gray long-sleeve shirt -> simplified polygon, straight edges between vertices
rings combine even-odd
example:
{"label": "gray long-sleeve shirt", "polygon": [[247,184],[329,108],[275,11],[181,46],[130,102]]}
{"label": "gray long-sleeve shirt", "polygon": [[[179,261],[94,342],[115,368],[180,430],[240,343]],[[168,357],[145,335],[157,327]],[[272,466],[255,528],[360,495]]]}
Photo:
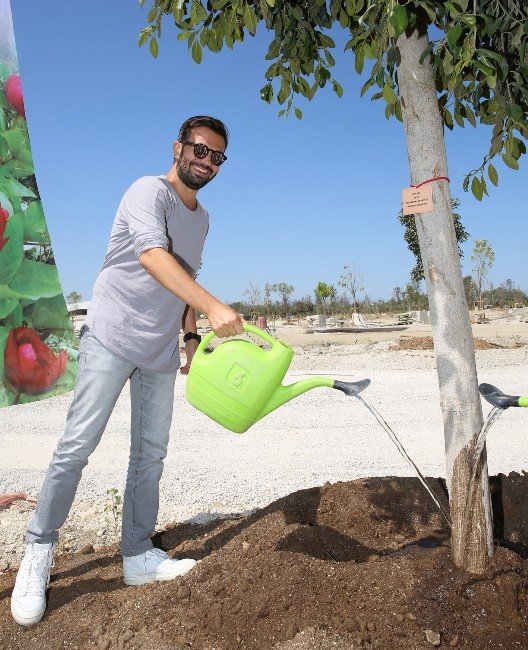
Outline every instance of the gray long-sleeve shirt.
{"label": "gray long-sleeve shirt", "polygon": [[165,176],[149,176],[138,179],[125,193],[116,214],[105,259],[94,286],[92,299],[86,322],[95,337],[112,352],[142,368],[163,372],[174,372],[180,365],[178,339],[185,303],[166,289],[146,272],[139,262],[139,256],[148,249],[160,247],[170,252],[192,277],[196,275],[209,225],[208,212],[199,204],[194,212],[185,206]]}

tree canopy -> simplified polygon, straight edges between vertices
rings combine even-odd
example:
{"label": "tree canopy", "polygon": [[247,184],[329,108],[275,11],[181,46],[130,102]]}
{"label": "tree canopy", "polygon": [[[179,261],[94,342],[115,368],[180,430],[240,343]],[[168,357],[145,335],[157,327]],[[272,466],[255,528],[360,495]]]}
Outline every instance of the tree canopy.
{"label": "tree canopy", "polygon": [[370,98],[385,100],[385,116],[402,120],[402,108],[398,90],[397,70],[399,53],[394,40],[408,28],[431,28],[430,45],[422,56],[431,58],[438,92],[438,102],[444,124],[449,129],[459,126],[482,124],[491,126],[489,150],[479,166],[468,174],[464,181],[464,189],[470,188],[479,201],[487,191],[487,181],[498,185],[498,171],[492,162],[498,155],[511,169],[519,169],[519,158],[526,153],[525,142],[528,138],[528,13],[523,0],[466,0],[438,3],[427,0],[420,2],[385,0],[219,0],[138,0],[141,6],[148,5],[147,26],[140,32],[139,45],[149,44],[151,54],[157,58],[163,19],[170,15],[179,31],[178,39],[186,40],[193,59],[200,64],[204,49],[218,52],[256,34],[259,25],[264,25],[271,39],[266,57],[270,62],[260,97],[269,104],[276,100],[281,107],[279,114],[294,113],[300,120],[302,111],[298,104],[299,96],[311,100],[319,89],[329,86],[340,97],[344,89],[332,73],[336,43],[329,32],[336,22],[351,35],[344,49],[353,52],[356,72],[367,75],[361,94],[374,90]]}

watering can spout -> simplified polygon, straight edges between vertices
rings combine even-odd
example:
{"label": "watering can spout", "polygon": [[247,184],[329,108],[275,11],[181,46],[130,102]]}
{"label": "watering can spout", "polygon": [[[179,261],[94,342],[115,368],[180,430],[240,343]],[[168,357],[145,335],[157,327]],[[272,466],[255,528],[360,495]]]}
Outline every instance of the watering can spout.
{"label": "watering can spout", "polygon": [[289,401],[314,388],[319,387],[332,387],[334,383],[332,379],[325,377],[313,377],[285,386],[279,385],[255,420],[260,420],[271,412]]}
{"label": "watering can spout", "polygon": [[275,409],[289,401],[314,388],[321,387],[331,387],[340,390],[350,396],[354,396],[358,394],[370,384],[370,380],[367,379],[356,382],[345,382],[339,381],[326,377],[313,377],[286,386],[280,385],[273,394],[263,409],[259,414],[256,421],[261,419]]}

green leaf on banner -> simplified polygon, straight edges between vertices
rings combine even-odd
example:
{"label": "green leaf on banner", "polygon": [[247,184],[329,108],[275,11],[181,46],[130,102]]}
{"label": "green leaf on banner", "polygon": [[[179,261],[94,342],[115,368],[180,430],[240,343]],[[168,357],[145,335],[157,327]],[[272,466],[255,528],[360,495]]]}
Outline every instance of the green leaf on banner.
{"label": "green leaf on banner", "polygon": [[34,168],[31,160],[29,161],[24,161],[17,159],[11,159],[5,163],[2,167],[3,170],[7,171],[12,174],[16,178],[23,178],[34,174]]}
{"label": "green leaf on banner", "polygon": [[4,379],[4,356],[7,339],[9,333],[11,328],[9,327],[0,327],[0,379]]}
{"label": "green leaf on banner", "polygon": [[21,183],[17,180],[11,176],[2,177],[0,174],[0,190],[4,192],[10,196],[17,196],[21,198],[36,198],[36,196],[32,190]]}
{"label": "green leaf on banner", "polygon": [[14,158],[18,158],[18,154],[26,149],[26,139],[22,131],[18,128],[16,128],[5,131],[3,135],[6,139],[8,143],[10,152]]}
{"label": "green leaf on banner", "polygon": [[7,195],[0,191],[0,207],[8,211],[9,215],[12,216],[14,211],[11,202],[7,196]]}
{"label": "green leaf on banner", "polygon": [[[4,136],[0,133],[0,159],[4,159],[8,157],[9,157],[9,147],[7,141]],[[2,167],[0,167],[1,171]]]}
{"label": "green leaf on banner", "polygon": [[23,259],[15,278],[11,282],[10,288],[25,298],[36,300],[40,298],[51,298],[61,293],[61,287],[56,266],[26,259]]}
{"label": "green leaf on banner", "polygon": [[23,213],[24,233],[24,238],[25,242],[38,243],[38,244],[49,245],[50,241],[41,201],[33,201]]}
{"label": "green leaf on banner", "polygon": [[[8,285],[16,275],[20,267],[23,260],[23,224],[21,218],[18,213],[9,216],[4,233],[4,239],[8,239],[0,251],[0,285]],[[0,204],[6,209],[5,203],[0,192]]]}
{"label": "green leaf on banner", "polygon": [[42,298],[38,300],[26,309],[26,313],[31,315],[33,328],[38,329],[67,329],[70,323],[67,308],[62,293],[52,298]]}
{"label": "green leaf on banner", "polygon": [[5,82],[10,75],[16,71],[16,64],[5,59],[0,59],[0,82]]}
{"label": "green leaf on banner", "polygon": [[0,320],[5,318],[12,313],[19,303],[19,298],[17,294],[11,290],[8,286],[4,285],[0,285]]}

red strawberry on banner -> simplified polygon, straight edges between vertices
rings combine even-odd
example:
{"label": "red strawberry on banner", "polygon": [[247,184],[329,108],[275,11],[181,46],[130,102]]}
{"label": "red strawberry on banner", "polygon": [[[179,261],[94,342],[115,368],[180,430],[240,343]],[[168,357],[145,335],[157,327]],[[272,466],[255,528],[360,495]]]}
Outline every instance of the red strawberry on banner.
{"label": "red strawberry on banner", "polygon": [[33,395],[41,394],[48,391],[62,375],[66,369],[67,355],[65,351],[61,351],[58,355],[42,342],[36,331],[27,327],[20,327],[11,330],[8,336],[5,350],[4,363],[5,376],[11,385],[18,391]]}
{"label": "red strawberry on banner", "polygon": [[7,222],[9,218],[9,212],[3,209],[0,204],[0,251],[1,251],[10,238],[4,238],[5,231],[7,226]]}
{"label": "red strawberry on banner", "polygon": [[9,76],[5,85],[5,92],[6,98],[9,103],[17,112],[20,116],[25,117],[25,109],[20,77],[18,74],[14,73]]}

